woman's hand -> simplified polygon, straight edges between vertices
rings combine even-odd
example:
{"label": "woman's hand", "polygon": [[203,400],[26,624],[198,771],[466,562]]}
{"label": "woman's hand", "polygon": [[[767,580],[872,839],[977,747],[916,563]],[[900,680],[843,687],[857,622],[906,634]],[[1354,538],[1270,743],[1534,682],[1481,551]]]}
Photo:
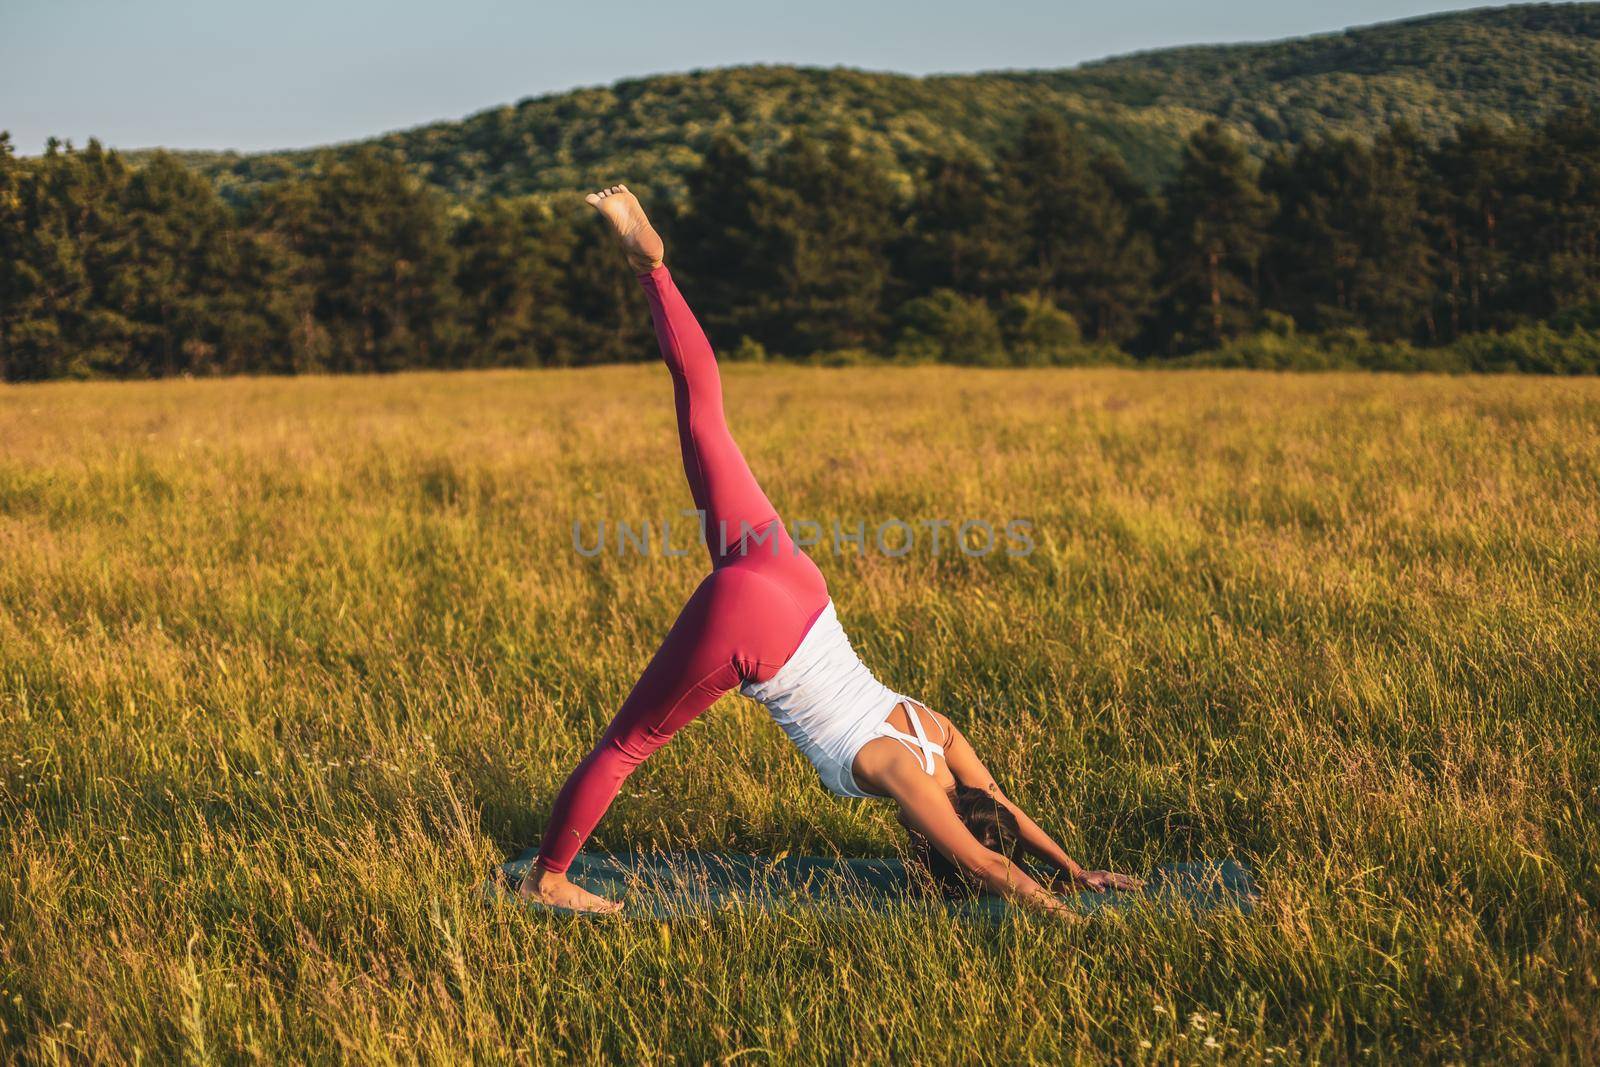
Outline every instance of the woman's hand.
{"label": "woman's hand", "polygon": [[1118,891],[1133,891],[1141,889],[1144,884],[1143,880],[1133,876],[1109,871],[1086,871],[1081,869],[1073,874],[1074,884],[1095,892]]}

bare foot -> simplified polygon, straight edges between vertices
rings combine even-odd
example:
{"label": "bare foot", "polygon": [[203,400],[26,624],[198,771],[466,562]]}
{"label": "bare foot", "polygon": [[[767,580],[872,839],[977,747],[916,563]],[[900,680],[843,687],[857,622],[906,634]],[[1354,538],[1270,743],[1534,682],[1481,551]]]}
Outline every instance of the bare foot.
{"label": "bare foot", "polygon": [[585,199],[611,223],[631,267],[638,273],[647,273],[662,265],[664,253],[663,241],[651,225],[637,198],[622,184],[587,195]]}
{"label": "bare foot", "polygon": [[565,874],[554,874],[536,866],[521,881],[518,890],[519,898],[525,902],[534,902],[547,906],[585,913],[611,914],[621,910],[623,903],[610,900],[588,891],[568,880]]}

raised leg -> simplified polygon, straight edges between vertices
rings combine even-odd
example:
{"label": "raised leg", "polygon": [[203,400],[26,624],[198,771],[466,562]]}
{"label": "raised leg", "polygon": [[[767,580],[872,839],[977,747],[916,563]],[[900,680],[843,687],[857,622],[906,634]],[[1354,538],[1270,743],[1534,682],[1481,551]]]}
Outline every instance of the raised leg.
{"label": "raised leg", "polygon": [[734,549],[746,533],[763,529],[779,516],[759,485],[728,427],[718,364],[709,342],[664,265],[640,277],[648,298],[660,348],[673,379],[680,444],[685,472],[696,506],[704,513],[708,544],[714,565]]}
{"label": "raised leg", "polygon": [[635,268],[648,299],[660,350],[673,379],[680,443],[685,472],[696,507],[704,513],[708,547],[714,567],[734,554],[746,532],[762,530],[777,518],[777,512],[755,479],[727,424],[720,374],[712,346],[661,260],[665,250],[635,197],[622,185],[591,195],[589,201],[613,225],[628,261]]}

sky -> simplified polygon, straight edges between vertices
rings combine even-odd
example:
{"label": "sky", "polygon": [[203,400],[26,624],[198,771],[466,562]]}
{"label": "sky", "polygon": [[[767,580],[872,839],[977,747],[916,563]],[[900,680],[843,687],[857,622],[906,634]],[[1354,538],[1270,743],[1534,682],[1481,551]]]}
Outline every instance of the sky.
{"label": "sky", "polygon": [[691,0],[611,5],[528,0],[0,0],[0,122],[21,154],[37,154],[50,134],[81,144],[92,135],[115,147],[271,149],[319,145],[450,118],[535,95],[641,75],[754,62],[841,65],[915,73],[1062,67],[1109,55],[1185,43],[1266,40],[1338,29],[1465,6],[1395,0],[1223,0],[1219,4],[1180,0],[813,0],[775,4],[760,0]]}

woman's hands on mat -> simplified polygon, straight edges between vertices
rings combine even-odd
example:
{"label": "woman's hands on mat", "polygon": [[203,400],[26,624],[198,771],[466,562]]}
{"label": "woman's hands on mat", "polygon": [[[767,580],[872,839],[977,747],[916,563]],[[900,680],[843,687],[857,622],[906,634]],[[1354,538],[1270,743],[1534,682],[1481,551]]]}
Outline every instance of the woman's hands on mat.
{"label": "woman's hands on mat", "polygon": [[1110,871],[1087,871],[1080,869],[1070,880],[1077,887],[1095,892],[1120,891],[1135,891],[1141,889],[1144,884],[1143,880],[1134,876]]}

